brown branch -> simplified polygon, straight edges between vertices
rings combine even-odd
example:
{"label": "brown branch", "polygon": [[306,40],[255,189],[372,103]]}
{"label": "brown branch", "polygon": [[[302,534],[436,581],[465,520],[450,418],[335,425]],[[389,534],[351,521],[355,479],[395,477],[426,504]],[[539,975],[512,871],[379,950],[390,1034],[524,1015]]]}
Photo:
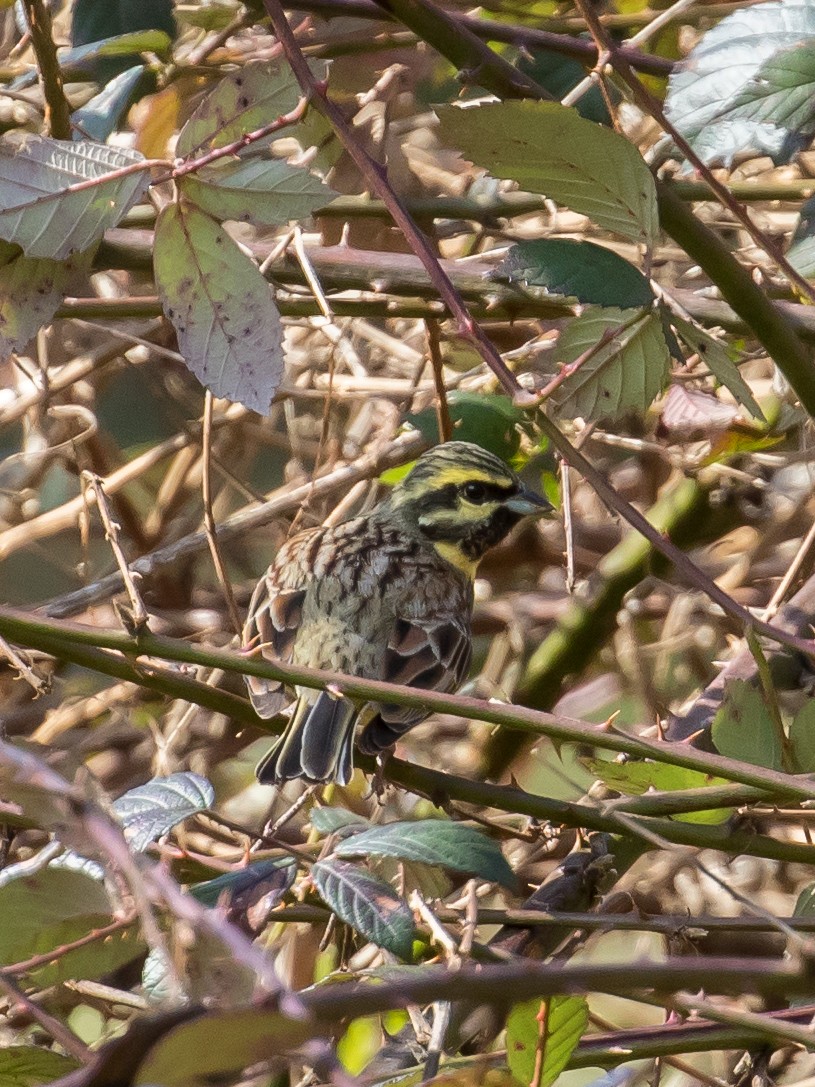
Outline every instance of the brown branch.
{"label": "brown branch", "polygon": [[421,233],[387,179],[387,171],[369,155],[359,142],[342,112],[328,97],[324,85],[314,77],[290,27],[283,9],[278,0],[264,0],[264,5],[289,63],[302,89],[316,109],[330,122],[343,146],[356,165],[369,188],[384,201],[394,221],[417,256],[457,324],[459,334],[479,351],[504,387],[519,405],[531,405],[534,401],[533,395],[520,387],[486,334],[474,320],[448,277],[441,267],[426,237]]}
{"label": "brown branch", "polygon": [[55,139],[70,140],[72,135],[70,116],[70,107],[64,93],[63,82],[52,31],[51,17],[44,0],[22,0],[40,75],[46,105],[45,120],[50,135]]}

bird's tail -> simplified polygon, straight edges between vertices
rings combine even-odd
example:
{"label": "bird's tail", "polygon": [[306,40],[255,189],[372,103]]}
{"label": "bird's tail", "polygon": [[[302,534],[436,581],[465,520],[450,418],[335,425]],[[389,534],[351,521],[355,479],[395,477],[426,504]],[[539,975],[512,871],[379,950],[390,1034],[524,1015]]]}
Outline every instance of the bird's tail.
{"label": "bird's tail", "polygon": [[348,784],[353,773],[353,748],[357,709],[350,701],[323,691],[313,703],[300,696],[291,719],[282,736],[256,767],[257,779],[264,784],[278,784],[291,780],[301,778],[313,783],[336,782],[342,785]]}

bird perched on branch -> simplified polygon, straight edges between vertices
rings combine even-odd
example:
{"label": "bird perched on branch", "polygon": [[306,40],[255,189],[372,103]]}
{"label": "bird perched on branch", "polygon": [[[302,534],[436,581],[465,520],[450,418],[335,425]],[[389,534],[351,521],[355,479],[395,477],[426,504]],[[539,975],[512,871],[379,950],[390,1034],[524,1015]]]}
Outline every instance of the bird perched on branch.
{"label": "bird perched on branch", "polygon": [[[290,538],[255,588],[244,630],[244,647],[257,648],[271,661],[318,668],[445,693],[456,691],[467,676],[471,655],[471,623],[474,579],[479,560],[525,516],[551,512],[551,503],[527,488],[501,460],[474,444],[450,441],[423,454],[410,472],[374,510],[335,526],[310,528]],[[401,735],[428,715],[422,709],[391,703],[357,704],[333,692],[297,688],[295,709],[283,734],[256,768],[259,781],[272,785],[295,779],[346,784],[352,776],[355,727],[360,724],[359,748],[375,756],[392,746]],[[246,676],[250,696],[257,713],[265,719],[279,713],[291,699],[282,683]]]}

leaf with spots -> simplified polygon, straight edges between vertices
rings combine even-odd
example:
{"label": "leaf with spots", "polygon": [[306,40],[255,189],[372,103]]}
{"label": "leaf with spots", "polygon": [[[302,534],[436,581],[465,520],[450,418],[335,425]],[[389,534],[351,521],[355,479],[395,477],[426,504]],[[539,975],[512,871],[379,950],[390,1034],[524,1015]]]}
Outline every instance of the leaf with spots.
{"label": "leaf with spots", "polygon": [[540,193],[578,213],[588,216],[599,226],[640,243],[653,246],[659,232],[655,183],[638,150],[626,138],[578,115],[576,111],[553,102],[509,101],[462,109],[453,105],[436,108],[445,144],[458,149],[472,162],[487,169],[494,177],[514,180],[525,190]]}
{"label": "leaf with spots", "polygon": [[331,202],[336,194],[308,171],[279,160],[254,158],[244,161],[240,160],[205,168],[180,180],[180,190],[189,201],[220,220],[228,219],[248,222],[262,226],[271,226],[305,218],[315,210]]}
{"label": "leaf with spots", "polygon": [[289,66],[265,62],[253,62],[242,66],[219,82],[213,91],[202,101],[180,133],[176,148],[177,157],[184,158],[207,152],[226,145],[292,111],[300,100],[302,91]]}
{"label": "leaf with spots", "polygon": [[217,222],[198,208],[172,203],[163,209],[156,224],[154,251],[155,278],[165,314],[176,329],[180,349],[191,371],[214,395],[236,401],[263,415],[267,412],[282,375],[284,363],[279,315],[270,288],[258,269]]}
{"label": "leaf with spots", "polygon": [[644,412],[667,384],[670,370],[670,357],[659,313],[651,309],[625,309],[596,307],[572,320],[561,335],[555,350],[558,362],[567,365],[583,360],[552,394],[549,402],[561,418],[581,417],[589,421],[616,418],[628,411]]}
{"label": "leaf with spots", "polygon": [[92,251],[72,256],[60,261],[44,258],[25,257],[18,246],[0,242],[0,360],[4,359],[12,352],[22,350],[39,329],[48,324],[74,281],[90,270]]}

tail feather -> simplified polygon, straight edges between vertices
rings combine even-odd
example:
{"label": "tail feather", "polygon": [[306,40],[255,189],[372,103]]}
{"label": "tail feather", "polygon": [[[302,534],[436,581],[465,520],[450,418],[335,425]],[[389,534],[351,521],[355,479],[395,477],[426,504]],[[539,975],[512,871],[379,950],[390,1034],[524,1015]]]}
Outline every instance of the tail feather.
{"label": "tail feather", "polygon": [[300,778],[316,783],[336,781],[343,785],[349,782],[353,773],[353,753],[354,731],[357,714],[355,706],[347,700],[322,692],[313,704],[301,697],[298,701],[295,711],[284,733],[257,766],[256,773],[259,781],[264,784],[277,784]]}

